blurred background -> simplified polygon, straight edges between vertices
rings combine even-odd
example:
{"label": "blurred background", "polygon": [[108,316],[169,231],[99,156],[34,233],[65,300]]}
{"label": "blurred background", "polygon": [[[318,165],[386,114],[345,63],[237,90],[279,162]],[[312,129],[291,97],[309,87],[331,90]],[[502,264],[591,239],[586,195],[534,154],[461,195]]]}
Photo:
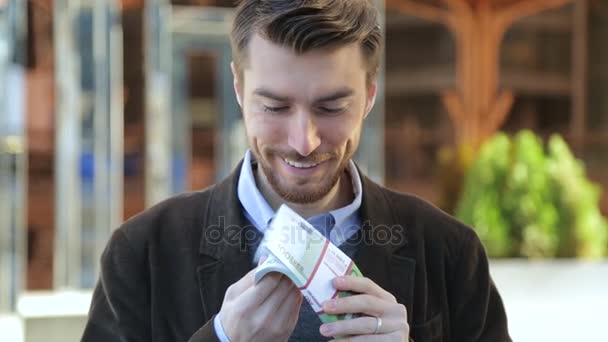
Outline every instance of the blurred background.
{"label": "blurred background", "polygon": [[[373,0],[380,10],[386,43],[378,103],[366,123],[356,159],[369,176],[391,188],[419,195],[476,228],[491,257],[491,271],[506,304],[514,341],[608,341],[604,325],[608,316],[608,63],[608,0]],[[98,260],[110,234],[121,222],[174,193],[201,189],[228,175],[246,150],[245,133],[231,85],[229,33],[235,1],[230,0],[0,0],[0,341],[78,341],[99,269]]]}

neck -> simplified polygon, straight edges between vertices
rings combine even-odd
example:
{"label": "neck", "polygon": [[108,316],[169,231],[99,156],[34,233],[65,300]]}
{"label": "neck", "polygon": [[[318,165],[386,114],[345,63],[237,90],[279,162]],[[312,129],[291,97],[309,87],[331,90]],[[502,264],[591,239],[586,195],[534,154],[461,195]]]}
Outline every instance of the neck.
{"label": "neck", "polygon": [[308,203],[297,203],[287,202],[274,191],[268,181],[261,168],[256,168],[254,171],[256,182],[260,191],[275,212],[282,204],[286,204],[301,216],[307,218],[346,206],[351,202],[354,196],[349,172],[345,171],[333,188],[322,198],[316,202]]}

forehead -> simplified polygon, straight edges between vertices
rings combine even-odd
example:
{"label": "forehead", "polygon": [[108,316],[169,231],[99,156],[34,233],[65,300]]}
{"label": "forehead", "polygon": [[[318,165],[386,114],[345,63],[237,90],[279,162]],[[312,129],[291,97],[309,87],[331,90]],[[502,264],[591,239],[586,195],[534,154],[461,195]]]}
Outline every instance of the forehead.
{"label": "forehead", "polygon": [[252,86],[261,84],[268,85],[286,90],[296,88],[300,91],[307,91],[302,88],[332,88],[348,86],[355,87],[365,85],[366,71],[360,46],[356,43],[330,49],[322,49],[314,50],[298,55],[291,48],[277,45],[255,34],[250,41],[248,55],[248,62],[243,71],[246,85]]}

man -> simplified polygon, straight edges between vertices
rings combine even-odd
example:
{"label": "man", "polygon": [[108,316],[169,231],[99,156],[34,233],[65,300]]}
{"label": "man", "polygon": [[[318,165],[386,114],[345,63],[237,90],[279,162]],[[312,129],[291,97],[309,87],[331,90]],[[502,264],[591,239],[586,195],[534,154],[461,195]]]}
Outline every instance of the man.
{"label": "man", "polygon": [[[489,274],[487,257],[474,231],[418,198],[389,191],[363,176],[351,160],[358,145],[363,123],[374,103],[381,42],[376,10],[365,0],[243,0],[238,7],[232,33],[234,88],[243,113],[250,150],[232,175],[208,189],[171,198],[130,220],[114,233],[102,257],[102,273],[94,295],[83,341],[321,341],[344,335],[350,341],[510,341],[503,304]],[[254,253],[276,209],[285,202],[355,260],[365,278],[339,277],[332,282],[336,288],[354,292],[354,296],[328,301],[323,308],[327,313],[361,313],[358,318],[323,325],[289,279],[273,273],[254,284]]]}

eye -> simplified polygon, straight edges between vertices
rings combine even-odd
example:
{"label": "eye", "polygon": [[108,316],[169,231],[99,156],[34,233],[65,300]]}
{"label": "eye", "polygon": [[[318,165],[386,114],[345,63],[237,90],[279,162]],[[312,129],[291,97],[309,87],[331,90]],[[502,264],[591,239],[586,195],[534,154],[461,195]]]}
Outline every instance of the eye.
{"label": "eye", "polygon": [[343,112],[346,108],[344,107],[333,108],[329,107],[319,107],[319,111],[324,114],[333,115],[339,114]]}
{"label": "eye", "polygon": [[269,106],[265,106],[264,104],[263,108],[264,112],[268,112],[277,113],[287,110],[289,108],[286,106],[275,107]]}

